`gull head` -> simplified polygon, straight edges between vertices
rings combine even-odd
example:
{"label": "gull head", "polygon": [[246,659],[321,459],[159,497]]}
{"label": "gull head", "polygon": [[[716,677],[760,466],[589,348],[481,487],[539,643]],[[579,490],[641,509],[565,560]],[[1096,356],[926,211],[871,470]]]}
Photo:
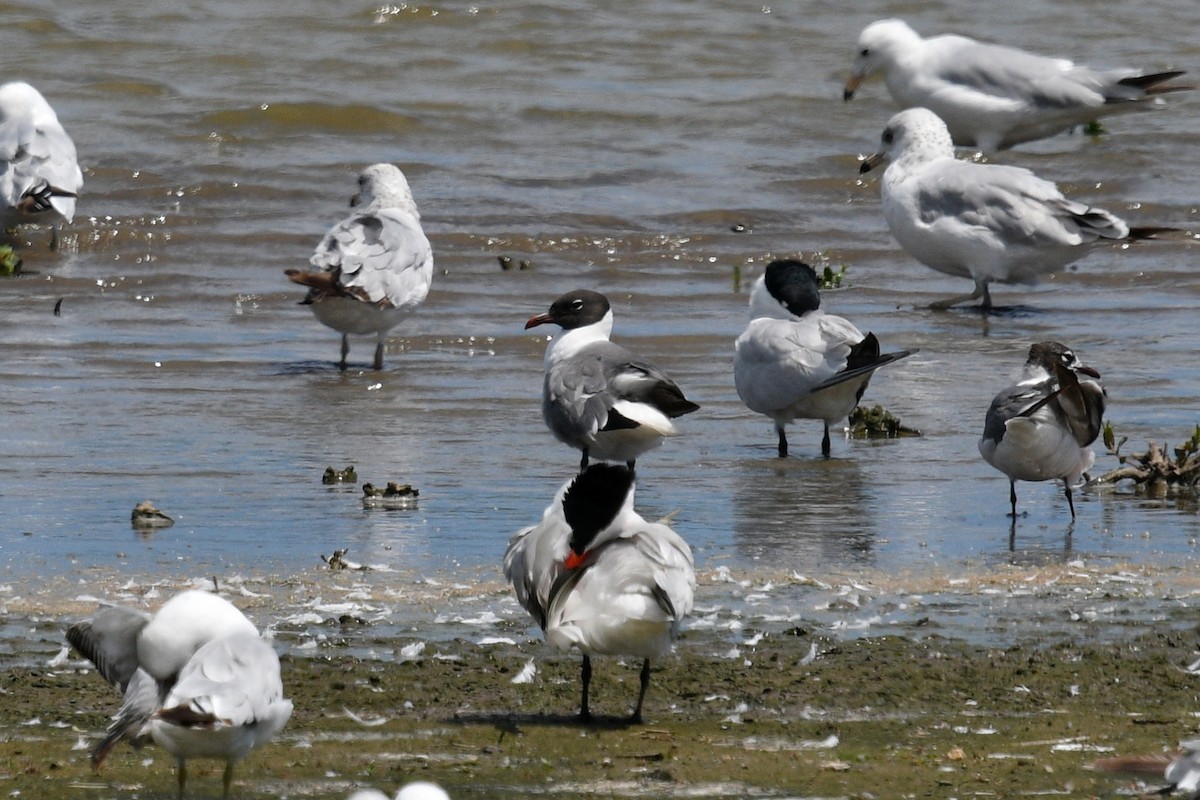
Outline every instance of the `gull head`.
{"label": "gull head", "polygon": [[860,173],[866,173],[887,159],[894,163],[903,161],[908,162],[922,163],[939,158],[954,158],[953,142],[945,123],[933,112],[924,108],[911,108],[900,112],[890,119],[881,135],[881,150],[863,160],[860,166]]}
{"label": "gull head", "polygon": [[359,191],[351,201],[351,206],[367,209],[392,208],[403,209],[419,220],[419,215],[409,184],[403,172],[393,164],[385,163],[377,163],[368,167],[361,172],[358,179]]}
{"label": "gull head", "polygon": [[863,82],[880,71],[885,72],[905,54],[919,47],[922,41],[921,37],[900,19],[882,19],[869,24],[860,34],[856,43],[851,75],[844,87],[843,100],[851,100]]}

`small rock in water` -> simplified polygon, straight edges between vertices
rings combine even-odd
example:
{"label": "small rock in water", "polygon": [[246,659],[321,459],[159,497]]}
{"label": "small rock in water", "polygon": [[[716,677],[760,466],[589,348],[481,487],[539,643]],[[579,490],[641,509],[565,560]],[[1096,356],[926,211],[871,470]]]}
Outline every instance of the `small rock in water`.
{"label": "small rock in water", "polygon": [[388,483],[386,488],[377,488],[369,483],[364,483],[362,487],[364,494],[363,501],[364,507],[371,508],[400,509],[408,509],[416,507],[419,491],[415,488],[408,484],[402,484],[393,481]]}
{"label": "small rock in water", "polygon": [[855,438],[896,438],[906,436],[922,436],[920,431],[903,425],[899,418],[894,416],[879,404],[869,409],[858,407],[851,412],[848,419],[851,436]]}
{"label": "small rock in water", "polygon": [[322,477],[322,484],[351,483],[357,483],[357,475],[353,465],[349,465],[343,470],[336,470],[332,467],[327,467]]}
{"label": "small rock in water", "polygon": [[131,523],[134,528],[142,528],[146,529],[171,527],[175,521],[170,517],[155,507],[151,501],[147,500],[140,503],[133,510],[131,516]]}

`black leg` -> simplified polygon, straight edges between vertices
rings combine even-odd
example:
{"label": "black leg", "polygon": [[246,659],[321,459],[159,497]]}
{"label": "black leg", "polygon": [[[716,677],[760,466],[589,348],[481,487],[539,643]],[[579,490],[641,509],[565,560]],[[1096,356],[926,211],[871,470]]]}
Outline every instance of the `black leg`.
{"label": "black leg", "polygon": [[592,672],[590,658],[587,654],[583,655],[581,674],[582,688],[582,698],[581,702],[580,719],[586,721],[591,719],[591,715],[589,707],[589,689]]}
{"label": "black leg", "polygon": [[1015,489],[1015,480],[1010,480],[1010,493],[1011,515],[1015,521],[1017,514],[1016,508],[1017,504],[1017,497]]}
{"label": "black leg", "polygon": [[776,428],[778,435],[778,455],[782,458],[788,456],[788,445],[785,433],[784,427],[777,425]]}
{"label": "black leg", "polygon": [[627,467],[631,470],[635,469],[636,460],[634,459],[626,462]]}
{"label": "black leg", "polygon": [[1076,514],[1073,503],[1073,497],[1072,490],[1069,483],[1064,479],[1065,494],[1067,499],[1071,514],[1072,521],[1076,520]]}
{"label": "black leg", "polygon": [[383,367],[384,341],[381,339],[378,343],[375,351],[373,367],[375,371],[382,371]]}
{"label": "black leg", "polygon": [[643,720],[642,715],[642,710],[645,696],[649,685],[650,677],[650,661],[647,657],[644,661],[640,676],[640,690],[636,707],[631,717],[630,722],[637,724],[641,724]]}
{"label": "black leg", "polygon": [[824,423],[824,432],[822,442],[822,453],[823,457],[828,458],[830,457],[831,447],[828,422]]}
{"label": "black leg", "polygon": [[582,456],[580,464],[580,471],[581,473],[586,470],[589,462],[589,455],[588,451],[585,447],[582,451]]}
{"label": "black leg", "polygon": [[347,359],[349,350],[348,335],[343,333],[341,349],[341,360],[339,364],[339,369],[345,371],[347,367]]}

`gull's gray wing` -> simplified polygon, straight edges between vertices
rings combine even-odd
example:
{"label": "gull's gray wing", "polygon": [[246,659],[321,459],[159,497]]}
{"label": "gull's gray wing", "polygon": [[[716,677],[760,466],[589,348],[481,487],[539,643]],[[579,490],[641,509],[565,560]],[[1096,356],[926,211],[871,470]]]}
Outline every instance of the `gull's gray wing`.
{"label": "gull's gray wing", "polygon": [[71,626],[67,631],[67,640],[79,653],[92,662],[103,677],[124,692],[138,668],[137,638],[152,616],[146,612],[119,606],[105,606],[91,619]]}

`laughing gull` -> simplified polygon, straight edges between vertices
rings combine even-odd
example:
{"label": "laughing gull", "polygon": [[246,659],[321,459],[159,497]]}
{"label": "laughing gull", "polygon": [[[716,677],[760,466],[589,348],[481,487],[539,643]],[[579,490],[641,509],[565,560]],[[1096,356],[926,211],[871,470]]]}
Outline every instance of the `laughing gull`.
{"label": "laughing gull", "polygon": [[135,742],[148,736],[177,759],[179,798],[184,797],[187,758],[220,758],[226,762],[223,778],[223,797],[228,799],[234,765],[254,748],[269,741],[284,727],[292,712],[292,702],[283,698],[279,660],[272,647],[261,639],[255,626],[234,606],[216,595],[193,590],[174,595],[154,614],[118,606],[105,606],[90,620],[71,626],[67,633],[68,642],[95,665],[102,676],[124,693],[124,701],[105,737],[91,754],[93,766],[98,770],[111,749],[124,738]]}
{"label": "laughing gull", "polygon": [[1106,396],[1098,371],[1079,363],[1071,349],[1057,342],[1047,341],[1032,345],[1018,382],[996,394],[987,413],[983,434],[977,447],[986,461],[1009,477],[1011,513],[1016,518],[1016,481],[1063,480],[1072,520],[1076,517],[1071,489],[1093,464],[1095,457],[1089,446],[1101,431]]}
{"label": "laughing gull", "polygon": [[45,98],[30,84],[17,81],[0,85],[0,231],[22,224],[50,225],[53,231],[51,247],[57,247],[59,226],[73,220],[77,196],[83,182],[74,144]]}
{"label": "laughing gull", "polygon": [[564,651],[574,648],[583,653],[581,719],[590,719],[589,694],[592,655],[634,656],[643,659],[638,700],[630,721],[641,722],[643,704],[650,678],[650,661],[668,654],[684,617],[691,612],[696,581],[690,546],[666,524],[646,522],[633,508],[635,472],[624,465],[593,464],[561,488],[540,522],[513,535],[504,558],[504,572],[521,604],[541,627],[547,641]]}
{"label": "laughing gull", "polygon": [[737,392],[749,409],[773,418],[778,436],[778,455],[785,458],[789,449],[784,428],[797,418],[823,420],[822,455],[830,457],[829,425],[846,417],[858,404],[875,369],[917,352],[909,349],[881,355],[878,339],[871,333],[864,335],[849,320],[820,311],[819,285],[813,268],[799,260],[772,261],[753,286],[750,302],[752,320],[736,342],[734,373]]}
{"label": "laughing gull", "polygon": [[923,38],[900,19],[884,19],[869,24],[857,39],[852,74],[844,89],[844,100],[851,100],[862,81],[882,71],[891,96],[902,108],[927,107],[945,121],[955,143],[991,152],[1025,142],[1044,138],[1093,122],[1104,115],[1162,107],[1161,94],[1193,87],[1166,83],[1184,73],[1173,71],[1146,74],[1132,69],[1095,69],[1005,46],[979,42],[963,36],[945,35]]}
{"label": "laughing gull", "polygon": [[863,160],[860,171],[865,173],[887,158],[891,160],[881,180],[882,207],[889,229],[906,252],[925,265],[944,274],[971,278],[976,286],[972,293],[932,303],[931,308],[939,309],[981,298],[981,308],[991,308],[990,282],[1030,284],[1080,258],[1100,243],[1148,238],[1169,228],[1131,228],[1113,213],[1065,198],[1055,185],[1022,168],[957,160],[944,122],[928,109],[914,108],[900,112],[890,119],[881,137],[883,150]]}
{"label": "laughing gull", "polygon": [[350,335],[375,335],[377,342],[372,368],[382,371],[384,345],[387,333],[426,299],[432,279],[433,261],[431,246],[421,227],[419,213],[403,171],[393,165],[380,162],[365,169],[358,178],[360,190],[351,204],[358,209],[328,231],[309,261],[318,271],[285,270],[285,274],[294,282],[310,288],[305,300],[319,321],[343,334],[339,369],[346,370]]}
{"label": "laughing gull", "polygon": [[656,366],[609,341],[614,318],[606,296],[591,290],[575,290],[557,298],[546,313],[535,315],[526,322],[525,329],[552,322],[563,328],[563,334],[551,340],[546,349],[542,409],[545,422],[557,439],[582,451],[581,470],[587,467],[590,459],[625,461],[631,468],[639,455],[660,445],[662,437],[678,432],[671,419],[696,411],[700,407],[684,397],[681,389]]}

